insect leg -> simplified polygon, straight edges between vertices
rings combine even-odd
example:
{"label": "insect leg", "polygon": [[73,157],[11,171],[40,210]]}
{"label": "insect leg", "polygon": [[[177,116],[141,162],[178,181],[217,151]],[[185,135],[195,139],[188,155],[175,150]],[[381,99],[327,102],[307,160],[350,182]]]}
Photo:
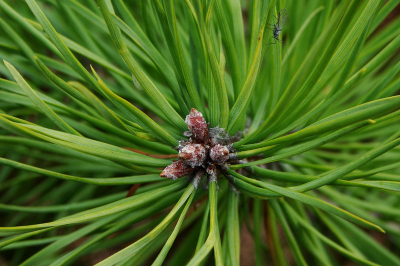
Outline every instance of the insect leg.
{"label": "insect leg", "polygon": [[287,49],[286,46],[283,45],[283,42],[285,41],[281,40],[278,39],[278,40],[282,45],[282,47],[284,51],[284,53],[287,53]]}
{"label": "insect leg", "polygon": [[271,44],[276,44],[276,40],[277,39],[273,37],[271,37],[275,39],[274,40],[275,42],[273,43],[268,43]]}

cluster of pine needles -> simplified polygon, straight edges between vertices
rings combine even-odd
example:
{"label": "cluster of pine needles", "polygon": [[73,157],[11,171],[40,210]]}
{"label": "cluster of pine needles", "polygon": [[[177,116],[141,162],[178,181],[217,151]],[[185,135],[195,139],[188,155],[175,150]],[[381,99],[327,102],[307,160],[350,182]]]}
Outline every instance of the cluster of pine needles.
{"label": "cluster of pine needles", "polygon": [[[399,0],[338,1],[268,0],[0,0],[0,78],[0,265],[7,265],[250,265],[337,265],[353,263],[357,265],[400,265],[400,95],[400,31]],[[288,15],[284,28],[281,9]],[[185,121],[192,109],[194,122]]]}

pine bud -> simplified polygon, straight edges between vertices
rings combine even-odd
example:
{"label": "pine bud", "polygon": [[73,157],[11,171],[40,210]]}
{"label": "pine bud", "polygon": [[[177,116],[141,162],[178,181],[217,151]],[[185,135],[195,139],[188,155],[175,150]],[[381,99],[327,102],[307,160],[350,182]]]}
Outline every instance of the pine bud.
{"label": "pine bud", "polygon": [[186,164],[190,165],[193,168],[197,166],[201,166],[205,161],[207,156],[207,153],[205,148],[204,145],[200,144],[189,144],[185,146],[179,151],[179,158],[183,160]]}
{"label": "pine bud", "polygon": [[226,162],[229,158],[229,149],[225,146],[223,146],[219,144],[218,144],[211,148],[210,153],[210,157],[213,162],[220,164]]}
{"label": "pine bud", "polygon": [[208,139],[208,125],[200,112],[193,108],[192,107],[190,114],[186,116],[185,122],[192,133],[194,137],[197,141],[204,142]]}
{"label": "pine bud", "polygon": [[164,169],[160,175],[161,177],[165,177],[170,179],[175,180],[180,177],[182,177],[192,172],[194,169],[187,165],[181,160],[176,160],[178,161],[175,161]]}

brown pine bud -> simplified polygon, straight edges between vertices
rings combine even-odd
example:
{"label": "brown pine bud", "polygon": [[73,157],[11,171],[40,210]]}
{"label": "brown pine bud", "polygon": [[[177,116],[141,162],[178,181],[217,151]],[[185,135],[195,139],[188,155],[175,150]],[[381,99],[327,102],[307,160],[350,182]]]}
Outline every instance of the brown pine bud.
{"label": "brown pine bud", "polygon": [[178,157],[183,160],[186,164],[190,165],[193,168],[197,166],[200,166],[205,162],[207,155],[204,145],[200,144],[189,144],[185,146],[179,151],[179,153]]}
{"label": "brown pine bud", "polygon": [[162,177],[164,177],[175,180],[180,177],[182,177],[194,171],[194,169],[187,165],[181,160],[176,160],[178,161],[175,161],[164,169],[160,175]]}
{"label": "brown pine bud", "polygon": [[205,142],[208,138],[208,125],[200,112],[193,108],[192,107],[190,114],[186,116],[185,122],[192,133],[194,137],[197,141]]}
{"label": "brown pine bud", "polygon": [[229,158],[229,149],[225,146],[223,146],[219,144],[216,144],[210,151],[210,157],[213,162],[220,164],[226,162]]}

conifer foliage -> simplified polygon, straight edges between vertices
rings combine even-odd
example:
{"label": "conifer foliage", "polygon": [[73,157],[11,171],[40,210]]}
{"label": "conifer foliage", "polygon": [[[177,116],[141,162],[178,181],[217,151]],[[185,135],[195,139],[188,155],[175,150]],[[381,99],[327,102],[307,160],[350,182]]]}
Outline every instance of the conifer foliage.
{"label": "conifer foliage", "polygon": [[0,93],[0,265],[284,265],[400,265],[400,148],[400,74],[400,31],[399,0],[332,1],[280,0],[0,0]]}

